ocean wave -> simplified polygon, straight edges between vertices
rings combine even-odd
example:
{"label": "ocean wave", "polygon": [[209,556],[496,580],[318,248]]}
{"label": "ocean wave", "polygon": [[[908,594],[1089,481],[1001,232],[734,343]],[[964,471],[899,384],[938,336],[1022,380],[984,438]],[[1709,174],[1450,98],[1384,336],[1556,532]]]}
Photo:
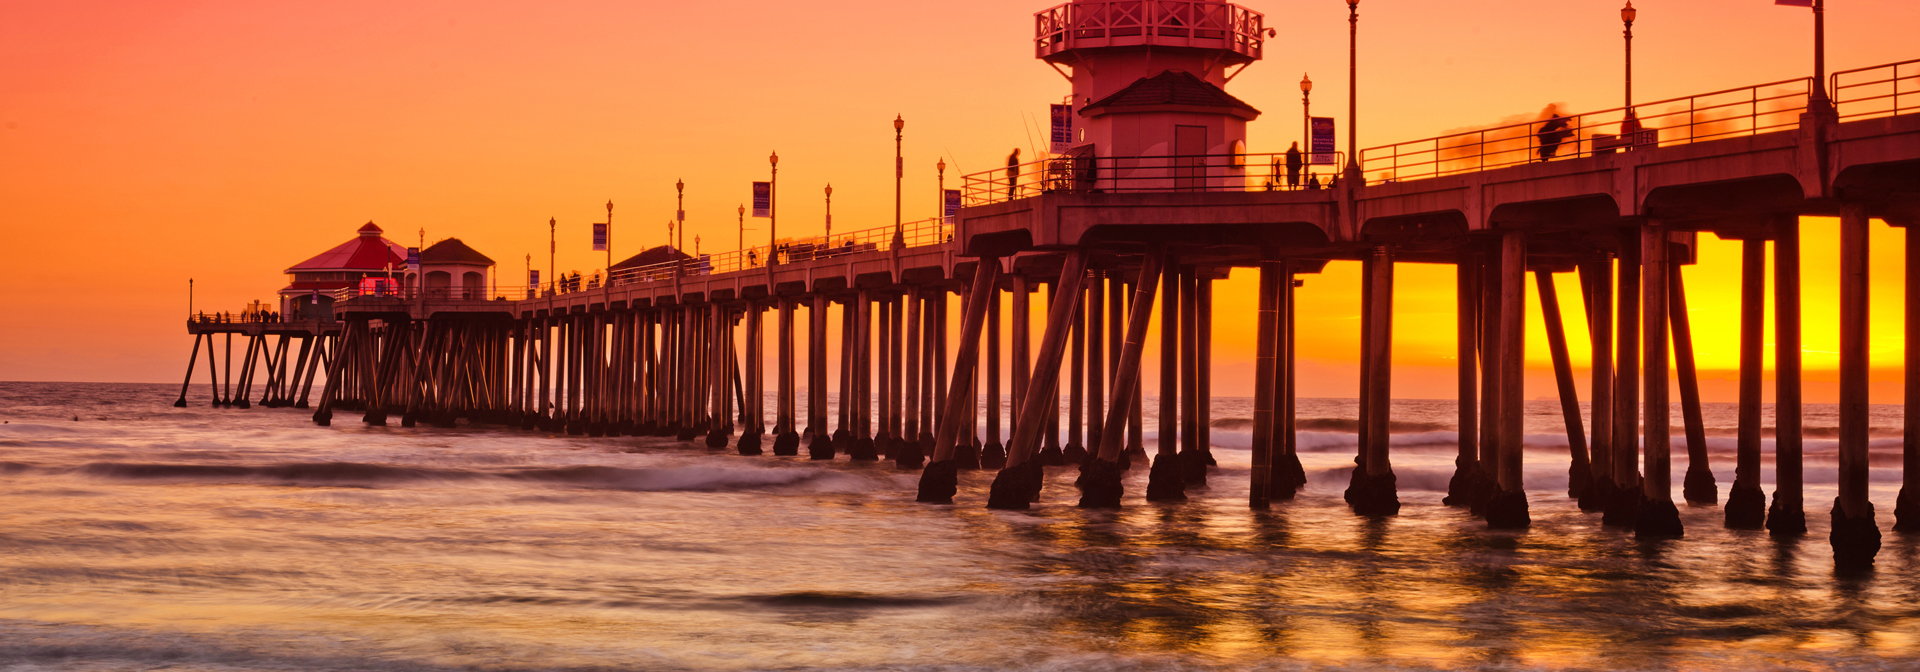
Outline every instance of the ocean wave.
{"label": "ocean wave", "polygon": [[[587,465],[494,471],[416,467],[350,462],[291,463],[249,466],[235,465],[164,463],[93,462],[71,470],[89,477],[134,480],[192,480],[222,482],[246,481],[290,484],[374,486],[407,482],[442,480],[455,481],[486,480],[540,483],[568,486],[642,492],[655,491],[725,491],[804,486],[816,491],[858,491],[871,489],[863,476],[816,468],[738,468],[719,466],[640,468]],[[0,462],[0,474],[28,470],[30,465]]]}
{"label": "ocean wave", "polygon": [[[1334,432],[1357,433],[1359,426],[1358,420],[1353,418],[1311,417],[1296,420],[1296,428],[1301,431]],[[1454,423],[1404,421],[1390,421],[1389,426],[1389,434],[1398,434],[1431,433],[1441,431],[1452,431],[1456,428]],[[1252,431],[1254,421],[1250,418],[1230,417],[1210,421],[1208,426],[1214,430],[1241,431]]]}

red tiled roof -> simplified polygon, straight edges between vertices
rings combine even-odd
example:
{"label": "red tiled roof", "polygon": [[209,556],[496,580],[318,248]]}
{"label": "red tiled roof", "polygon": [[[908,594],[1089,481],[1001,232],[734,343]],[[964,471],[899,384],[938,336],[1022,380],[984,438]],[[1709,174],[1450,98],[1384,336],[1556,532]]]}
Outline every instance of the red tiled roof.
{"label": "red tiled roof", "polygon": [[384,271],[389,265],[404,267],[406,262],[406,247],[380,237],[381,229],[370,222],[359,229],[359,236],[287,269],[289,273],[299,271],[336,271],[345,270]]}
{"label": "red tiled roof", "polygon": [[1141,78],[1120,91],[1084,107],[1080,113],[1089,117],[1118,112],[1186,111],[1223,112],[1251,120],[1260,114],[1259,110],[1225,92],[1220,88],[1183,71],[1168,70],[1152,77]]}

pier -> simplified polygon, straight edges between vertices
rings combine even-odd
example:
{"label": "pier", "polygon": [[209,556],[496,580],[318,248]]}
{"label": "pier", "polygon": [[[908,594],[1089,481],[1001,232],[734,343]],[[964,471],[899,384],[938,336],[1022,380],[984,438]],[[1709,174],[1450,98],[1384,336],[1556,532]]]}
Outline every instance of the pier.
{"label": "pier", "polygon": [[[596,286],[563,292],[560,285],[477,292],[359,282],[328,290],[308,313],[287,321],[195,320],[186,386],[202,367],[218,404],[246,407],[257,383],[262,405],[310,408],[321,426],[354,412],[366,424],[484,424],[587,436],[668,436],[751,455],[887,461],[920,472],[919,501],[954,504],[958,470],[998,470],[986,507],[1025,510],[1041,496],[1043,470],[1079,465],[1081,507],[1122,507],[1124,470],[1148,469],[1147,501],[1176,502],[1208,479],[1213,283],[1237,267],[1259,273],[1251,508],[1275,507],[1306,484],[1295,444],[1296,297],[1331,260],[1363,264],[1359,450],[1346,499],[1357,515],[1391,516],[1400,510],[1389,440],[1396,264],[1444,264],[1458,267],[1459,450],[1446,501],[1506,530],[1529,526],[1522,444],[1524,339],[1530,309],[1543,316],[1568,440],[1569,495],[1609,526],[1647,538],[1684,537],[1672,491],[1677,477],[1686,504],[1723,506],[1726,526],[1803,536],[1808,508],[1801,483],[1800,216],[1838,216],[1841,250],[1839,496],[1829,511],[1837,567],[1870,567],[1881,541],[1867,484],[1868,226],[1920,222],[1920,59],[1565,116],[1566,139],[1545,141],[1538,121],[1336,153],[1337,179],[1308,185],[1288,174],[1286,154],[1245,152],[1245,125],[1260,114],[1226,93],[1227,69],[1260,61],[1266,35],[1260,14],[1224,2],[1075,2],[1036,14],[1035,56],[1070,70],[1075,112],[1087,130],[1071,151],[964,176],[958,215],[613,270]],[[1699,232],[1742,241],[1740,427],[1735,482],[1717,484],[1707,467],[1685,278]],[[1761,350],[1769,326],[1776,344],[1776,490],[1761,490]],[[1920,446],[1911,402],[1895,530],[1920,530]],[[1907,351],[1920,332],[1920,237],[1907,238]],[[1143,440],[1141,371],[1159,370],[1158,441]],[[1587,323],[1561,316],[1552,275],[1577,274]],[[1669,382],[1677,381],[1687,468],[1673,475]],[[1575,379],[1568,343],[1585,337],[1594,355],[1590,380]],[[1767,251],[1773,256],[1775,324],[1765,324]],[[1185,13],[1113,14],[1121,6],[1187,6]],[[1920,399],[1920,374],[1908,360],[1907,399]],[[1128,55],[1160,48],[1152,73]],[[1148,339],[1158,339],[1159,362],[1142,361]],[[1002,397],[1002,356],[1012,373]],[[246,353],[231,364],[235,335]],[[1526,305],[1531,281],[1542,305]]]}

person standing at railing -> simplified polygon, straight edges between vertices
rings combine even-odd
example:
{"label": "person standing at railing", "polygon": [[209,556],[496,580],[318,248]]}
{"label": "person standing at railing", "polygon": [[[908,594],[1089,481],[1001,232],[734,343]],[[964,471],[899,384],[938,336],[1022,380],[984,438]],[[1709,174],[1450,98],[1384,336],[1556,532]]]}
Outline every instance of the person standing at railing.
{"label": "person standing at railing", "polygon": [[1007,196],[1009,200],[1015,198],[1018,180],[1020,172],[1020,150],[1016,146],[1007,158]]}
{"label": "person standing at railing", "polygon": [[1539,160],[1543,162],[1553,159],[1561,146],[1574,132],[1569,128],[1570,120],[1555,111],[1550,119],[1537,132]]}
{"label": "person standing at railing", "polygon": [[1300,176],[1304,166],[1304,159],[1296,140],[1286,153],[1287,181],[1289,189],[1298,189]]}

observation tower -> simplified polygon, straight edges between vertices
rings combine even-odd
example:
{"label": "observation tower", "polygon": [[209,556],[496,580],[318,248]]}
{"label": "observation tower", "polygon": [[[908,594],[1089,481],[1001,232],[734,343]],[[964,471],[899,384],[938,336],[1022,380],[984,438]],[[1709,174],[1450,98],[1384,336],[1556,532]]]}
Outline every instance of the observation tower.
{"label": "observation tower", "polygon": [[[1261,112],[1226,92],[1225,87],[1241,70],[1263,57],[1264,40],[1270,33],[1263,25],[1263,15],[1236,4],[1206,0],[1080,0],[1035,13],[1035,54],[1071,80],[1075,124],[1072,154],[1077,157],[1195,157],[1244,153],[1245,124]],[[1204,170],[1188,179],[1220,179]]]}

